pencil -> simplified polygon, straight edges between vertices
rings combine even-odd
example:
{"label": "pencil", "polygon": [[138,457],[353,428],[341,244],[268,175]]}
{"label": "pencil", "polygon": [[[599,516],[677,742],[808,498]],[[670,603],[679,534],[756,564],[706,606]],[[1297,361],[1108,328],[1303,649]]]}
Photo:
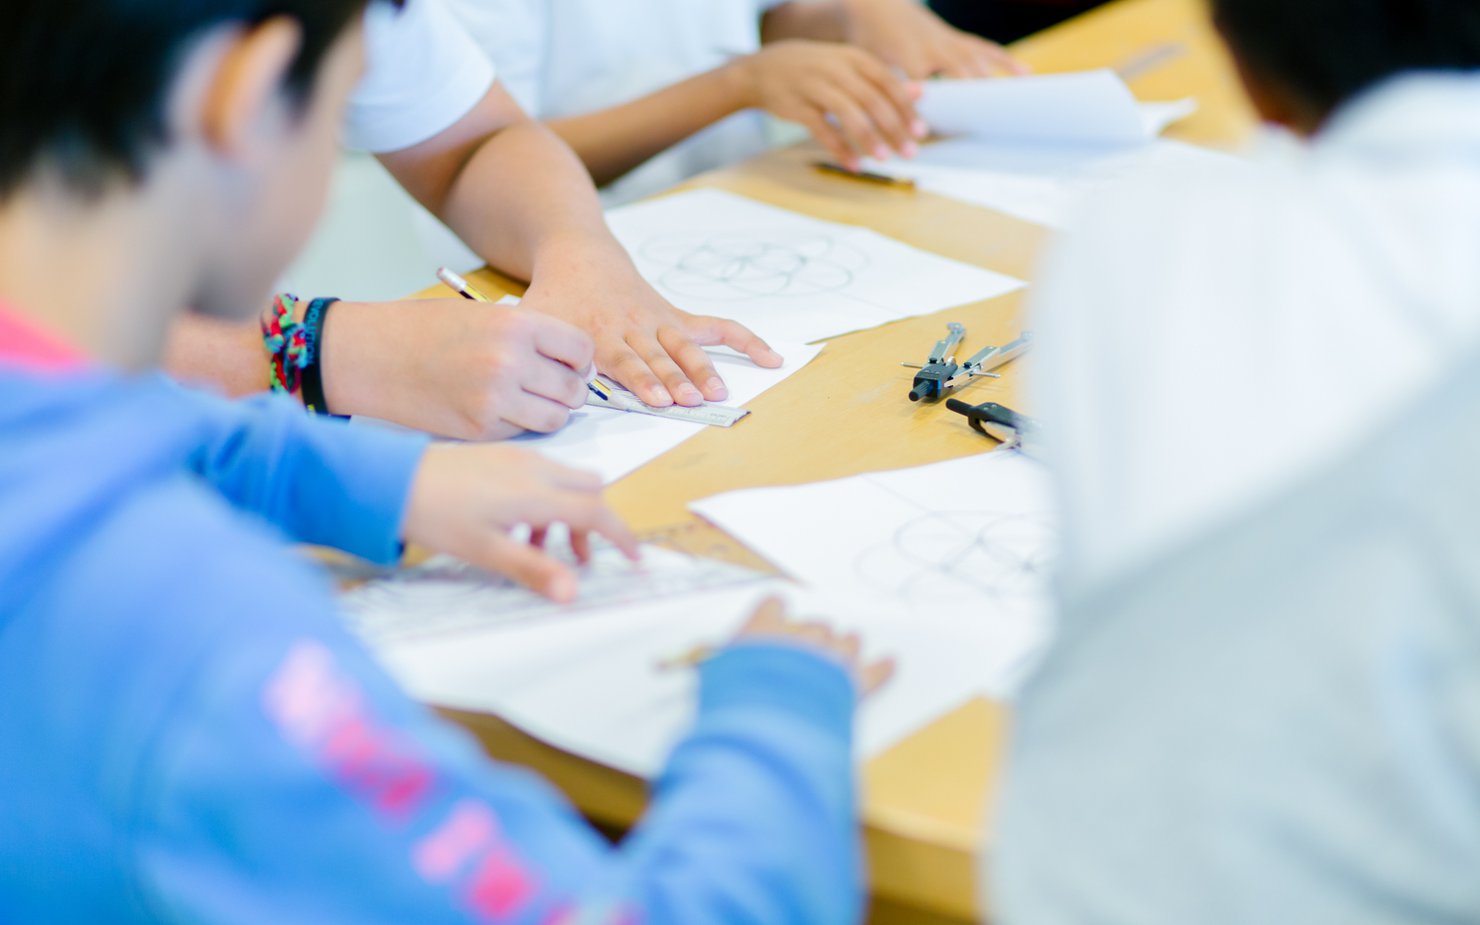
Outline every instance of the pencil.
{"label": "pencil", "polygon": [[[440,267],[436,274],[438,279],[465,299],[481,303],[498,304],[482,293],[459,274],[446,267]],[[586,388],[603,402],[612,403],[612,396],[608,387],[595,378],[597,374],[593,368]]]}
{"label": "pencil", "polygon": [[708,646],[697,646],[684,653],[659,660],[656,667],[661,671],[665,672],[689,668],[696,668],[712,658],[717,654],[717,650]]}
{"label": "pencil", "polygon": [[490,303],[494,301],[476,289],[459,274],[446,267],[438,268],[437,275],[438,279],[466,299],[484,303]]}
{"label": "pencil", "polygon": [[835,163],[823,161],[816,161],[812,166],[819,171],[833,175],[868,183],[904,190],[914,191],[917,187],[916,181],[908,178],[890,176],[868,171],[854,171]]}

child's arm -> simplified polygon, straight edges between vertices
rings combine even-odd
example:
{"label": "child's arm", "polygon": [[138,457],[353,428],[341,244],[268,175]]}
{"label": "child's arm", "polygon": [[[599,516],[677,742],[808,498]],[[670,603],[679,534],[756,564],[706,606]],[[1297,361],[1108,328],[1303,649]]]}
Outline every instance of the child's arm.
{"label": "child's arm", "polygon": [[179,399],[207,406],[199,419],[206,430],[192,459],[196,471],[238,508],[258,514],[298,542],[334,547],[385,565],[399,559],[403,541],[453,555],[509,577],[560,601],[576,596],[574,571],[536,547],[512,539],[512,532],[523,525],[542,531],[559,522],[570,528],[577,555],[586,558],[590,533],[603,535],[635,558],[637,541],[602,501],[600,478],[555,464],[519,447],[481,445],[427,445],[425,438],[312,418],[288,401],[260,400],[233,403],[177,389]]}
{"label": "child's arm", "polygon": [[180,699],[187,712],[171,723],[141,775],[131,861],[143,895],[161,921],[221,922],[466,923],[841,925],[858,920],[863,895],[850,730],[855,694],[848,672],[857,641],[838,640],[822,629],[789,628],[780,633],[811,638],[837,655],[823,658],[768,631],[705,664],[696,728],[674,751],[643,824],[617,848],[605,842],[559,795],[528,772],[490,764],[471,740],[406,699],[357,648],[333,635],[261,642],[201,667],[198,687]]}
{"label": "child's arm", "polygon": [[[473,440],[504,439],[525,431],[552,432],[566,424],[570,410],[583,406],[587,387],[577,371],[588,369],[595,353],[590,336],[569,324],[539,312],[488,307],[453,298],[379,303],[337,303],[323,331],[321,371],[328,408],[336,414],[372,417],[444,437]],[[268,384],[268,361],[258,323],[233,323],[188,315],[175,322],[164,366],[174,376],[189,383],[207,383],[236,397],[264,392]]]}
{"label": "child's arm", "polygon": [[652,157],[714,123],[743,110],[760,109],[805,126],[833,157],[851,168],[857,168],[860,156],[888,157],[892,151],[910,155],[925,132],[913,109],[918,89],[899,79],[869,53],[841,45],[813,42],[783,42],[627,103],[584,115],[552,120],[548,125],[575,150],[599,185],[612,182]]}
{"label": "child's arm", "polygon": [[763,39],[768,42],[798,38],[850,43],[871,52],[912,79],[919,80],[935,76],[967,78],[1026,73],[1026,68],[998,45],[950,26],[917,0],[822,0],[813,3],[794,0],[771,9],[763,18]]}
{"label": "child's arm", "polygon": [[697,405],[706,400],[723,400],[729,393],[703,346],[726,345],[765,367],[779,367],[783,360],[752,332],[732,320],[688,314],[673,306],[646,282],[605,224],[598,196],[579,159],[552,132],[524,112],[500,84],[493,85],[477,105],[447,130],[411,148],[378,154],[379,159],[413,196],[446,222],[475,251],[504,272],[531,281],[522,306],[562,319],[589,333],[595,341],[595,364],[653,406]]}

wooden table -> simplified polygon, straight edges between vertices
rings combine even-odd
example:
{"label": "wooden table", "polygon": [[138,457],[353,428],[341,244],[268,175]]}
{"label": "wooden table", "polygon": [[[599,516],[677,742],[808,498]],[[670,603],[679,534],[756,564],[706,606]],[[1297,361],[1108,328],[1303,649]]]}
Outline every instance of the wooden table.
{"label": "wooden table", "polygon": [[[734,431],[706,431],[614,485],[609,499],[640,533],[689,551],[762,562],[721,533],[696,521],[685,506],[699,498],[740,488],[804,483],[940,461],[983,451],[984,442],[941,405],[914,405],[904,399],[913,373],[898,366],[936,338],[946,320],[965,322],[977,343],[1005,343],[1019,332],[1024,296],[1017,294],[834,339],[818,359],[749,405],[756,413]],[[986,808],[996,784],[1006,724],[1004,708],[980,699],[965,705],[867,764],[864,774],[864,812],[876,922],[958,922],[978,919],[977,856],[985,848]],[[1200,113],[1171,130],[1174,138],[1216,146],[1233,146],[1249,135],[1253,122],[1230,67],[1212,32],[1200,0],[1120,0],[1018,44],[1015,51],[1040,73],[1108,66],[1122,71],[1142,99],[1199,98]],[[1045,229],[993,212],[924,193],[910,193],[820,175],[806,166],[818,153],[804,146],[773,153],[693,181],[689,186],[717,187],[828,220],[862,225],[930,251],[1030,280],[1047,238]],[[593,819],[615,829],[625,828],[641,814],[646,788],[637,780],[543,745],[491,716],[448,712],[473,730],[496,758],[533,766],[553,780]],[[1023,362],[1004,368],[1001,382],[975,387],[974,393],[1018,407]],[[480,286],[517,293],[519,286],[486,270],[477,276]]]}

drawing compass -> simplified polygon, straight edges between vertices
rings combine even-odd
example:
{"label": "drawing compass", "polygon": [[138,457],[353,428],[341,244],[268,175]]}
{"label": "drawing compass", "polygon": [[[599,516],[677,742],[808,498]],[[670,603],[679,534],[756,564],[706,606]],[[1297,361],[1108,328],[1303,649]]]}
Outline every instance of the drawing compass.
{"label": "drawing compass", "polygon": [[959,373],[960,369],[955,360],[954,352],[965,338],[966,330],[961,323],[949,323],[947,337],[937,342],[931,351],[926,365],[905,364],[905,366],[918,369],[909,396],[912,402],[935,402],[942,397],[949,381]]}
{"label": "drawing compass", "polygon": [[1034,456],[1038,448],[1039,426],[1035,420],[997,403],[988,403],[974,406],[952,398],[947,403],[948,409],[966,417],[972,428],[982,435],[998,441],[1006,449],[1017,449],[1025,455]]}
{"label": "drawing compass", "polygon": [[1032,336],[1031,332],[1024,332],[1018,339],[1006,345],[998,346],[988,346],[973,356],[960,366],[959,371],[945,381],[942,391],[952,391],[969,384],[975,379],[981,377],[1000,378],[992,371],[1010,362],[1027,352],[1031,346]]}

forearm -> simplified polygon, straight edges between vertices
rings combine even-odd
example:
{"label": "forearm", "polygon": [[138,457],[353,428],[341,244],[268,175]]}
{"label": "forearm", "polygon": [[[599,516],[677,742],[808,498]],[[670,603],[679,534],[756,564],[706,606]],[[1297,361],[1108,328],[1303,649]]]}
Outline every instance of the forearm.
{"label": "forearm", "polygon": [[268,388],[267,359],[261,335],[255,322],[235,323],[186,314],[175,323],[167,346],[163,365],[166,372],[181,382],[208,386],[233,398],[264,391]]}
{"label": "forearm", "polygon": [[761,19],[761,36],[763,44],[792,39],[834,42],[846,41],[852,0],[793,0],[767,11]]}
{"label": "forearm", "polygon": [[181,388],[178,392],[185,413],[194,416],[201,437],[190,461],[192,469],[234,507],[260,516],[295,541],[337,548],[377,562],[390,563],[399,556],[401,523],[410,486],[426,446],[426,438],[368,427],[352,427],[309,415],[295,402],[267,396],[236,403]]}
{"label": "forearm", "polygon": [[690,78],[631,102],[589,114],[549,121],[549,127],[576,152],[599,187],[618,179],[656,155],[726,117],[751,105],[735,67],[725,66]]}
{"label": "forearm", "polygon": [[582,162],[551,130],[531,120],[500,131],[481,146],[456,178],[441,217],[465,243],[492,265],[515,278],[531,281],[542,258],[571,240],[611,240],[593,184]]}

